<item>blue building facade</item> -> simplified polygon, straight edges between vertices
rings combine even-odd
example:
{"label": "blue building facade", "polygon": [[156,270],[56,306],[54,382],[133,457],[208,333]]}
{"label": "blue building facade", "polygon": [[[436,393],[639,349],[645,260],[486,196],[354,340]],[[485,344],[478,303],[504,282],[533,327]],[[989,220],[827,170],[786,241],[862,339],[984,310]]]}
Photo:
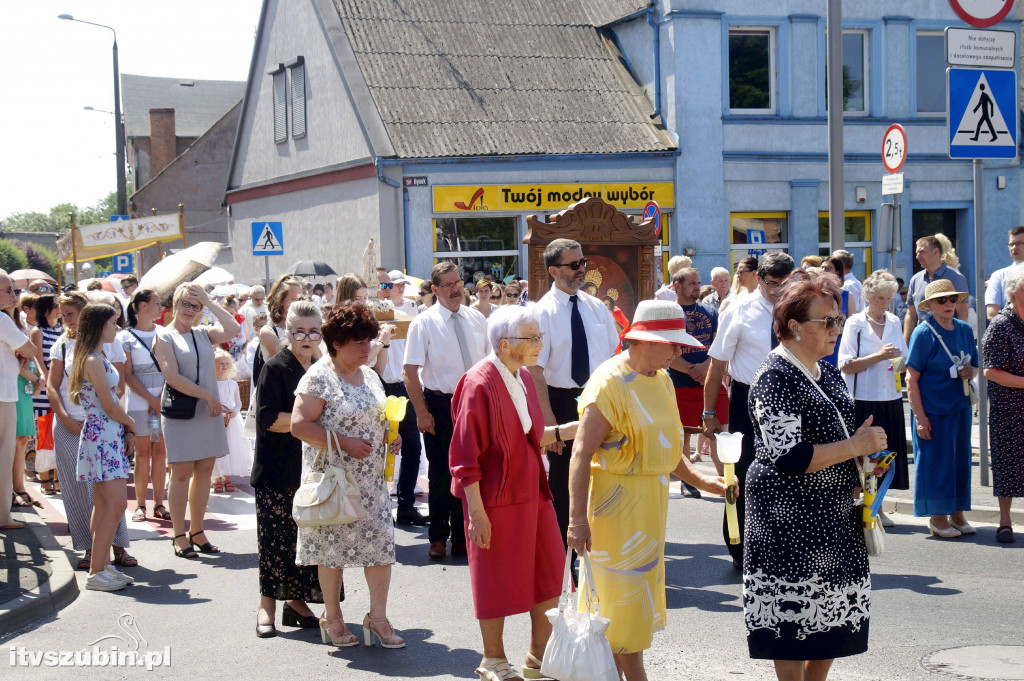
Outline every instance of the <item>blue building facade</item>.
{"label": "blue building facade", "polygon": [[[828,179],[826,87],[826,2],[789,0],[767,3],[744,0],[691,1],[660,0],[608,27],[654,104],[654,112],[679,139],[670,251],[693,253],[694,263],[705,274],[715,265],[732,265],[762,240],[799,258],[828,251]],[[845,3],[843,20],[844,86],[844,187],[847,248],[855,254],[858,277],[883,266],[907,280],[918,267],[913,257],[914,239],[943,230],[956,246],[963,272],[974,285],[974,191],[971,161],[948,159],[944,28],[964,25],[944,0],[866,0]],[[985,161],[984,169],[985,274],[1007,264],[1006,231],[1023,222],[1020,153],[1014,161]],[[892,199],[881,195],[883,134],[892,122],[903,125],[908,138],[904,193],[900,196],[903,250],[891,253],[878,239],[880,205]],[[994,28],[1021,33],[1017,11]]]}

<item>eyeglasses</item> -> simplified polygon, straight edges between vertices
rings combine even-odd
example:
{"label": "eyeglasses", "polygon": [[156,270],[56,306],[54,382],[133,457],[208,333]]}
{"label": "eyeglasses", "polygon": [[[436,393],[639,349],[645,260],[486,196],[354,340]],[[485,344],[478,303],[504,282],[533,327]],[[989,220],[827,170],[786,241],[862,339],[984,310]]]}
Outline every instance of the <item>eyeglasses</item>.
{"label": "eyeglasses", "polygon": [[538,335],[527,337],[506,337],[507,340],[516,340],[527,341],[534,344],[542,344],[543,340],[543,333]]}
{"label": "eyeglasses", "polygon": [[197,304],[191,303],[185,300],[181,300],[180,302],[183,307],[190,309],[194,311],[198,311],[202,310],[203,306],[201,304]]}
{"label": "eyeglasses", "polygon": [[382,290],[392,289],[394,285],[393,283],[380,283],[379,285],[379,289]]}
{"label": "eyeglasses", "polygon": [[554,266],[561,267],[568,267],[575,271],[579,270],[581,267],[586,268],[589,264],[589,260],[585,257],[578,260],[565,263],[559,263]]}
{"label": "eyeglasses", "polygon": [[842,327],[845,323],[846,319],[846,315],[839,315],[837,316],[830,316],[820,319],[808,319],[803,323],[812,322],[819,322],[824,323],[826,329],[831,329],[837,326]]}
{"label": "eyeglasses", "polygon": [[506,292],[505,294],[507,298],[515,298],[519,296],[520,294],[516,292]]}
{"label": "eyeglasses", "polygon": [[464,287],[464,282],[461,280],[457,280],[447,284],[442,284],[434,285],[439,289],[443,289],[460,288]]}
{"label": "eyeglasses", "polygon": [[322,337],[322,333],[319,331],[312,331],[310,332],[291,332],[291,336],[294,340],[299,341],[307,340],[314,341],[319,341]]}
{"label": "eyeglasses", "polygon": [[770,290],[778,287],[782,285],[785,281],[774,281],[774,282],[762,279],[763,282],[766,288]]}
{"label": "eyeglasses", "polygon": [[959,296],[949,296],[942,296],[929,299],[931,301],[941,305],[950,302],[957,302]]}
{"label": "eyeglasses", "polygon": [[502,300],[500,294],[495,293],[490,296],[490,300],[498,301]]}

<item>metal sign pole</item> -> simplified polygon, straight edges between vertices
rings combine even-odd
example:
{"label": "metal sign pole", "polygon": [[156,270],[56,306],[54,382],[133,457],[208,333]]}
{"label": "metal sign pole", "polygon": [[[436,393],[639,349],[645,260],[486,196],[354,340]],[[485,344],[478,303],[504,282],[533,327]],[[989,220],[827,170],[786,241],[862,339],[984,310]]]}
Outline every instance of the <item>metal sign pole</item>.
{"label": "metal sign pole", "polygon": [[842,35],[842,0],[829,0],[827,10],[827,63],[829,75],[827,93],[828,110],[827,114],[829,175],[829,215],[830,253],[845,248],[844,170],[843,125],[844,107],[842,89],[843,84]]}
{"label": "metal sign pole", "polygon": [[979,366],[979,449],[980,481],[983,486],[990,486],[989,464],[987,382],[980,367],[983,367],[982,354],[982,342],[986,328],[987,312],[984,303],[984,283],[983,194],[983,159],[973,159],[974,200],[974,236],[975,256],[974,260],[975,280],[975,300],[977,312],[977,335]]}
{"label": "metal sign pole", "polygon": [[270,290],[271,286],[269,268],[269,256],[264,256],[265,266],[265,287],[268,293]]}

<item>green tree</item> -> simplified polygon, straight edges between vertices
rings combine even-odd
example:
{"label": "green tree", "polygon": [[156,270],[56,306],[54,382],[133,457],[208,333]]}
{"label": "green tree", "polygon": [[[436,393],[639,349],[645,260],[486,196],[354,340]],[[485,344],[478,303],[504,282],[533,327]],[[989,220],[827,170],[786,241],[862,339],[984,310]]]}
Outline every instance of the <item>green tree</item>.
{"label": "green tree", "polygon": [[5,239],[0,239],[0,268],[8,272],[29,267],[29,263],[27,258],[20,248],[10,241]]}
{"label": "green tree", "polygon": [[28,267],[42,271],[47,273],[51,276],[56,276],[56,253],[50,249],[30,242],[14,239],[12,243],[22,250],[28,262]]}

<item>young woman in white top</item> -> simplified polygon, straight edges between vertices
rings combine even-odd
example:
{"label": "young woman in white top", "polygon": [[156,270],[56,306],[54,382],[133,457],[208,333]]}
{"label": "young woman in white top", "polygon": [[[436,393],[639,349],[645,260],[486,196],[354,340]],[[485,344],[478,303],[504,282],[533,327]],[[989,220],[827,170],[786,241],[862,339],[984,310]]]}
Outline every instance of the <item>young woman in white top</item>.
{"label": "young woman in white top", "polygon": [[136,507],[131,519],[136,522],[145,522],[147,490],[151,479],[153,487],[153,518],[170,521],[170,513],[164,505],[166,474],[166,449],[160,426],[160,399],[164,381],[153,351],[156,333],[156,321],[162,313],[160,298],[156,292],[148,289],[137,289],[133,295],[127,311],[128,327],[119,333],[118,339],[125,352],[125,381],[128,387],[127,410],[137,425],[137,437],[134,476]]}

